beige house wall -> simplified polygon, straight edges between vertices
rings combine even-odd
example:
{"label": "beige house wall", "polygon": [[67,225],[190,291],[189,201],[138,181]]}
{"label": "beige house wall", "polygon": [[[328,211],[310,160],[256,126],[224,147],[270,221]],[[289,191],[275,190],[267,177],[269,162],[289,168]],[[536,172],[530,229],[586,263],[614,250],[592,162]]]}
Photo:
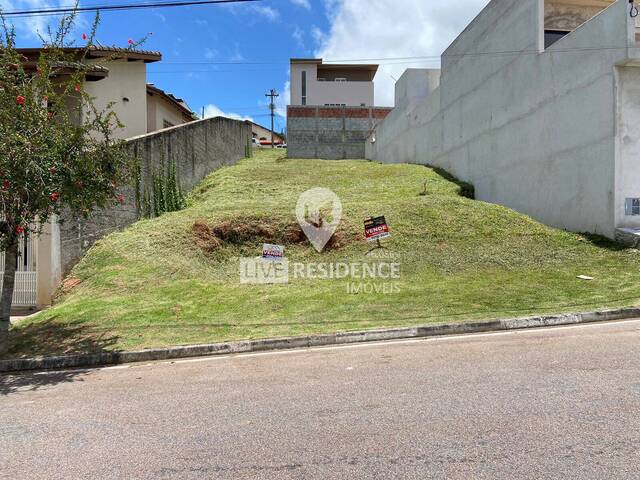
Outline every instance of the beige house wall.
{"label": "beige house wall", "polygon": [[[268,129],[257,124],[252,124],[252,135],[260,141],[263,137],[267,141],[271,142],[271,131]],[[279,143],[283,141],[283,137],[276,132],[274,134],[274,142]]]}
{"label": "beige house wall", "polygon": [[39,309],[49,306],[62,279],[61,258],[60,230],[57,217],[53,217],[44,227],[42,233],[37,239],[35,252],[37,277],[36,284],[36,307]]}
{"label": "beige house wall", "polygon": [[[345,82],[325,81],[318,81],[318,71],[317,64],[305,63],[291,63],[291,105],[298,106],[302,105],[302,71],[306,72],[307,94],[306,105],[321,105],[372,106],[374,105],[374,83],[370,81],[349,81]],[[358,71],[353,74],[358,76]]]}
{"label": "beige house wall", "polygon": [[129,61],[125,59],[110,61],[104,65],[109,69],[109,76],[97,82],[86,82],[84,87],[87,93],[95,98],[94,103],[98,110],[106,109],[110,102],[114,102],[111,108],[125,127],[115,131],[115,137],[124,139],[129,138],[147,133],[147,115],[146,64],[142,61]]}
{"label": "beige house wall", "polygon": [[309,86],[309,81],[317,78],[317,64],[293,64],[292,62],[290,69],[290,105],[302,105],[302,82],[301,77],[303,71],[306,72],[307,86]]}
{"label": "beige house wall", "polygon": [[147,93],[147,132],[150,133],[165,128],[165,122],[171,123],[169,126],[175,126],[192,121],[194,119],[188,117],[171,102],[159,95]]}

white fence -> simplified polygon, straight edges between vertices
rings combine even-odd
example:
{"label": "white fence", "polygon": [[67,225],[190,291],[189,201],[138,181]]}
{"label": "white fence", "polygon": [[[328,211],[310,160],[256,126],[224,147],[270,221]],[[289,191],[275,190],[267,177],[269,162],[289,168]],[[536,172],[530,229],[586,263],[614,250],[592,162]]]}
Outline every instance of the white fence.
{"label": "white fence", "polygon": [[[25,242],[25,238],[21,238],[19,245],[19,250],[12,306],[25,307],[29,307],[36,306],[37,296],[37,287],[36,258],[35,254],[36,242],[34,238],[30,237]],[[1,289],[5,262],[5,254],[0,252],[0,287]]]}

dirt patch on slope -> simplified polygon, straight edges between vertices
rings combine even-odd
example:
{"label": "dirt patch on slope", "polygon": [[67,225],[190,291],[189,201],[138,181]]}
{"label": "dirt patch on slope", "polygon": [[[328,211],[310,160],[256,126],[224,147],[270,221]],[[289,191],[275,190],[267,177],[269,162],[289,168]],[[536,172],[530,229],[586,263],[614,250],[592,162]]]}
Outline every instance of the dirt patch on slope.
{"label": "dirt patch on slope", "polygon": [[[210,225],[204,220],[197,220],[192,229],[195,244],[206,253],[213,253],[224,245],[258,245],[264,243],[270,243],[284,245],[309,244],[306,236],[297,222],[289,222],[271,218],[248,218],[236,218],[220,221]],[[340,248],[346,244],[344,233],[339,230],[332,237],[325,249],[335,249]]]}

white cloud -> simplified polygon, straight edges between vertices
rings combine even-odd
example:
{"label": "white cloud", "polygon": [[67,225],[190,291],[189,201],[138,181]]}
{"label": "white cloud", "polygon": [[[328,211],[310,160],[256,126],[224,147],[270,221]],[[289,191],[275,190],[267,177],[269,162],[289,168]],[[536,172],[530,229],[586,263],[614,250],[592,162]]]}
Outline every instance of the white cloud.
{"label": "white cloud", "polygon": [[256,12],[256,14],[261,16],[270,21],[277,21],[280,16],[279,12],[273,8],[268,6],[263,6],[253,5],[252,10]]}
{"label": "white cloud", "polygon": [[234,53],[231,55],[230,60],[232,62],[242,62],[246,60],[245,58],[239,50],[239,48],[237,44],[236,44]]}
{"label": "white cloud", "polygon": [[266,5],[255,5],[243,3],[227,3],[219,5],[219,10],[226,10],[232,14],[237,16],[241,16],[247,25],[251,26],[265,20],[267,21],[276,22],[280,20],[280,12],[274,8]]}
{"label": "white cloud", "polygon": [[154,9],[155,10],[152,10],[153,15],[159,19],[162,23],[166,23],[167,19],[165,15]]}
{"label": "white cloud", "polygon": [[217,57],[218,55],[218,51],[214,49],[209,48],[205,48],[205,55],[204,55],[206,59],[213,59]]}
{"label": "white cloud", "polygon": [[295,25],[292,34],[293,39],[295,40],[297,44],[300,48],[304,48],[304,31],[297,25]]}
{"label": "white cloud", "polygon": [[311,6],[309,0],[290,0],[291,2],[292,3],[296,5],[304,8],[308,10],[312,9],[311,8]]}
{"label": "white cloud", "polygon": [[[326,13],[331,25],[329,32],[311,32],[319,45],[314,55],[330,60],[345,60],[383,58],[439,56],[444,50],[486,4],[489,0],[469,0],[463,3],[448,0],[325,0]],[[376,105],[393,105],[395,79],[399,77],[406,68],[439,68],[439,61],[435,59],[409,63],[374,61],[370,63],[381,63],[376,79]]]}
{"label": "white cloud", "polygon": [[[50,26],[54,32],[60,19],[58,16],[33,16],[31,17],[8,17],[8,23],[14,25],[16,29],[16,34],[20,37],[35,39],[39,39],[42,37],[47,37],[47,27]],[[67,7],[71,7],[75,5],[75,0],[0,0],[0,9],[7,12],[19,10],[26,10],[52,8]],[[90,26],[93,17],[89,14],[78,15],[76,22],[76,29]]]}
{"label": "white cloud", "polygon": [[321,29],[316,26],[313,26],[311,30],[311,34],[316,44],[321,45],[325,42],[327,36]]}
{"label": "white cloud", "polygon": [[290,81],[286,81],[283,88],[280,93],[280,96],[276,99],[275,103],[276,107],[275,113],[281,117],[286,118],[286,112],[287,106],[290,102]]}
{"label": "white cloud", "polygon": [[213,104],[205,105],[204,112],[204,118],[220,117],[224,117],[232,119],[241,120],[246,120],[253,121],[252,117],[246,116],[231,112],[225,112],[217,106]]}

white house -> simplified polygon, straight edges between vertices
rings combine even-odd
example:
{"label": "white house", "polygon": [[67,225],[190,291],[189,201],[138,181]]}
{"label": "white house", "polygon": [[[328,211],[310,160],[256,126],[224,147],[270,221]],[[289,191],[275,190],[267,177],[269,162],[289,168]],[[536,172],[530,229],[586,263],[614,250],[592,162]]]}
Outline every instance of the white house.
{"label": "white house", "polygon": [[367,143],[366,158],[389,162],[415,162],[441,167],[463,180],[474,184],[477,197],[481,200],[502,204],[529,215],[549,225],[574,231],[601,234],[611,238],[632,235],[640,225],[640,53],[632,7],[627,0],[493,0],[465,29],[443,54],[440,75],[426,72],[403,76],[396,87],[401,99],[412,91],[411,101],[401,101],[387,118],[379,123]]}

